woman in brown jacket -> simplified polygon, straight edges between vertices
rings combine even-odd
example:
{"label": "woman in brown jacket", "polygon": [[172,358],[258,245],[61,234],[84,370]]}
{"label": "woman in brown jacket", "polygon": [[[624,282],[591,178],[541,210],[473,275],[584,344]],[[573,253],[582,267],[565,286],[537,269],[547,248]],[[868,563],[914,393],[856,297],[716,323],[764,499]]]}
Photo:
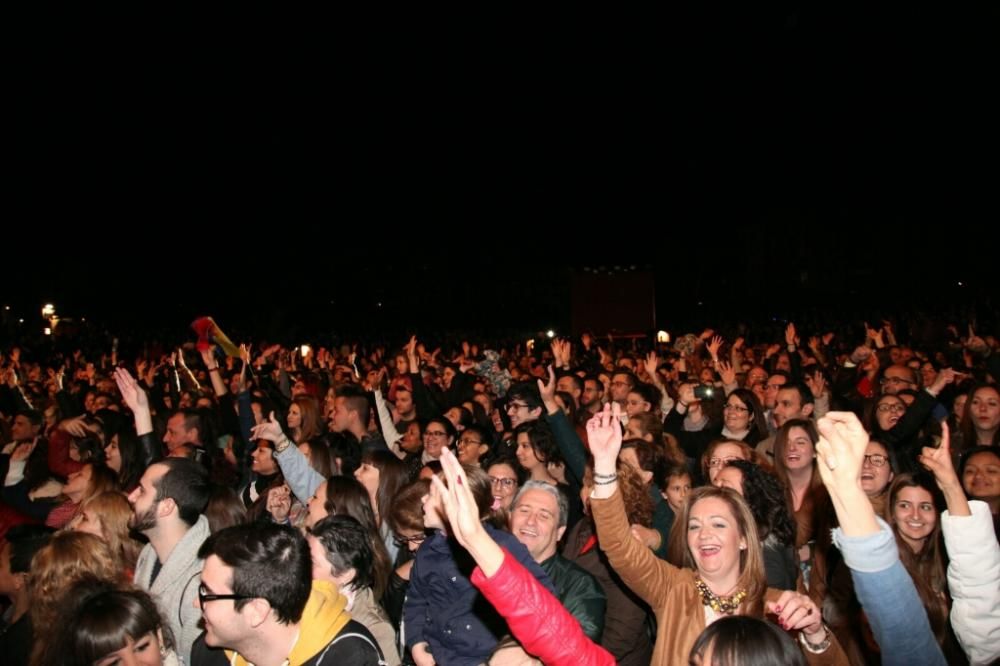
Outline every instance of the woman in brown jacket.
{"label": "woman in brown jacket", "polygon": [[769,590],[766,586],[761,547],[752,515],[738,494],[726,488],[700,488],[691,494],[677,520],[673,538],[686,538],[688,546],[683,569],[662,561],[632,537],[617,483],[616,462],[622,438],[618,422],[620,408],[613,404],[588,422],[589,443],[594,459],[594,490],[590,504],[597,528],[600,546],[623,581],[655,611],[659,625],[651,664],[684,664],[699,634],[711,622],[726,615],[739,614],[762,618],[767,615],[785,629],[798,633],[803,651],[810,664],[848,664],[839,644],[823,623],[819,608],[805,595],[792,591]]}

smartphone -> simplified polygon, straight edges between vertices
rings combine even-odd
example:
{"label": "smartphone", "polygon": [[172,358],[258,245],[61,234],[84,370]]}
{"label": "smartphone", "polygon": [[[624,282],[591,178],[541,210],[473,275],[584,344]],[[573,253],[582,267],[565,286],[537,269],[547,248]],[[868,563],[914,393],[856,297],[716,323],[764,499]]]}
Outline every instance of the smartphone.
{"label": "smartphone", "polygon": [[702,384],[694,387],[693,392],[696,399],[700,400],[711,399],[714,395],[714,386]]}

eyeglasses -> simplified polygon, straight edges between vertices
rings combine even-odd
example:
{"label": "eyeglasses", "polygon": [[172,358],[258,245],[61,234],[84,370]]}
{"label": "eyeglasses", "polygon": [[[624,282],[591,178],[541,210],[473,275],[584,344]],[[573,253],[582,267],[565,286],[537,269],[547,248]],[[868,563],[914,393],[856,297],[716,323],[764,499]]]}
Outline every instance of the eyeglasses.
{"label": "eyeglasses", "polygon": [[750,412],[749,408],[734,404],[727,404],[724,406],[724,410],[728,411],[745,412]]}
{"label": "eyeglasses", "polygon": [[490,476],[489,478],[492,486],[502,486],[503,488],[510,489],[516,486],[517,482],[516,478],[512,478],[506,477],[507,478],[496,477]]}
{"label": "eyeglasses", "polygon": [[483,442],[479,440],[472,439],[466,438],[462,438],[457,441],[457,445],[460,447],[470,445],[478,446],[483,444]]}
{"label": "eyeglasses", "polygon": [[884,455],[880,454],[866,454],[864,457],[864,462],[870,463],[873,467],[882,467],[888,462],[888,458]]}
{"label": "eyeglasses", "polygon": [[880,380],[880,384],[884,385],[889,383],[896,384],[914,384],[914,382],[902,378],[896,377],[882,377]]}
{"label": "eyeglasses", "polygon": [[393,541],[396,546],[402,548],[411,543],[419,544],[426,540],[426,534],[421,533],[421,534],[409,536],[394,535]]}
{"label": "eyeglasses", "polygon": [[896,404],[894,403],[890,404],[882,404],[877,406],[877,411],[883,413],[887,412],[898,413],[904,413],[906,410],[906,406],[903,404]]}
{"label": "eyeglasses", "polygon": [[731,461],[739,460],[740,458],[733,456],[722,458],[713,457],[709,461],[709,468],[717,468],[722,466]]}
{"label": "eyeglasses", "polygon": [[203,606],[207,601],[222,600],[245,600],[255,598],[251,596],[232,594],[216,594],[209,592],[207,587],[203,584],[199,584],[198,593],[199,604]]}
{"label": "eyeglasses", "polygon": [[424,432],[424,436],[433,437],[444,437],[448,434],[444,431],[428,431],[430,430]]}
{"label": "eyeglasses", "polygon": [[506,410],[509,411],[525,408],[525,409],[529,408],[529,405],[525,403],[511,402],[506,405]]}

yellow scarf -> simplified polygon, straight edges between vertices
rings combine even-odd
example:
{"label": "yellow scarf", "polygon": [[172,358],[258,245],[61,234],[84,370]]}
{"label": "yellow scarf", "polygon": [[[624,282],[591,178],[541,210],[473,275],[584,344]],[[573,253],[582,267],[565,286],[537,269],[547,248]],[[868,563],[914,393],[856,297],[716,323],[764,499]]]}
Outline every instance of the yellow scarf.
{"label": "yellow scarf", "polygon": [[[290,666],[300,666],[318,653],[344,628],[351,618],[347,610],[347,598],[340,594],[335,584],[329,582],[313,580],[311,593],[300,622],[299,636],[286,662]],[[246,659],[234,651],[225,650],[232,666],[250,666]]]}

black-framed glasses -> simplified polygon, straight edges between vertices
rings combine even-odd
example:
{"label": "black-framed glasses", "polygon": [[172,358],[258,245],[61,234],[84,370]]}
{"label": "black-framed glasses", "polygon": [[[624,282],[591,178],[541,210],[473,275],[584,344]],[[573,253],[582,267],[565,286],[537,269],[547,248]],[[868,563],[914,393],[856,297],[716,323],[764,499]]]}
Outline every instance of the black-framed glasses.
{"label": "black-framed glasses", "polygon": [[501,486],[508,489],[515,487],[517,484],[517,479],[508,477],[504,478],[490,476],[489,478],[492,486]]}
{"label": "black-framed glasses", "polygon": [[222,600],[246,600],[256,598],[251,596],[232,594],[219,594],[211,593],[203,583],[199,585],[198,594],[199,604],[203,606],[207,601]]}
{"label": "black-framed glasses", "polygon": [[869,463],[875,467],[883,467],[888,461],[887,456],[880,454],[866,454],[864,457],[864,461]]}
{"label": "black-framed glasses", "polygon": [[396,546],[400,548],[407,547],[409,543],[420,544],[426,540],[426,534],[421,533],[417,535],[409,536],[394,535],[393,541]]}
{"label": "black-framed glasses", "polygon": [[461,438],[457,440],[457,446],[461,447],[471,445],[475,446],[479,446],[483,444],[483,442],[479,440],[472,439],[466,438]]}
{"label": "black-framed glasses", "polygon": [[443,431],[433,431],[427,430],[422,434],[429,437],[443,437],[447,436],[447,432]]}
{"label": "black-framed glasses", "polygon": [[906,410],[906,406],[903,404],[882,404],[877,406],[877,411],[883,413],[887,412],[898,413],[904,413]]}
{"label": "black-framed glasses", "polygon": [[506,409],[508,411],[520,409],[525,408],[529,408],[529,405],[525,403],[511,402],[507,404]]}

